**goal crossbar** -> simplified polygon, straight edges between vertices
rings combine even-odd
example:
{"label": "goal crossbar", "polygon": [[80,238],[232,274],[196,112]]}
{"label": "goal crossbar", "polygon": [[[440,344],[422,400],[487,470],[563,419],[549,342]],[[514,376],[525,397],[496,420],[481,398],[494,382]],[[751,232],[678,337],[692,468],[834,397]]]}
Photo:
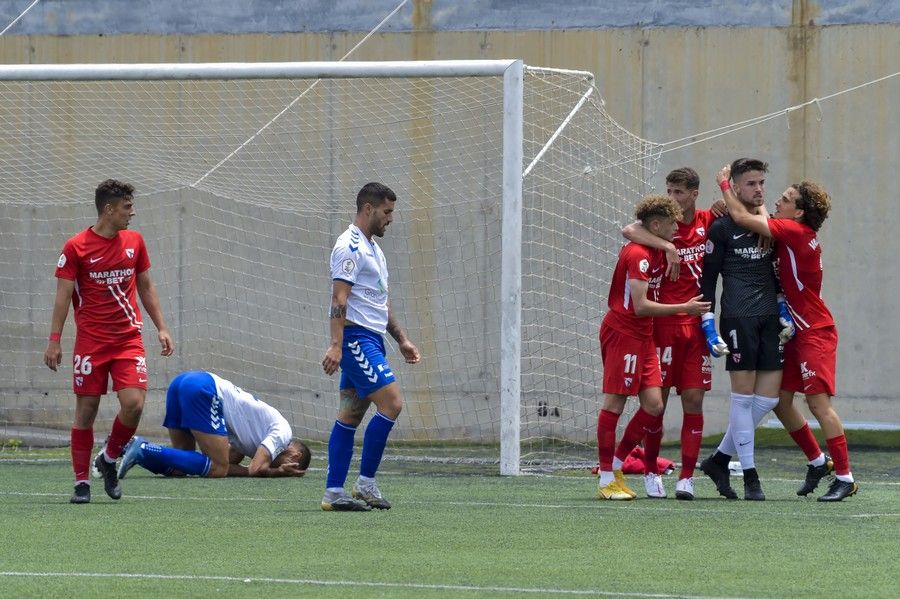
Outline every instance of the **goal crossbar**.
{"label": "goal crossbar", "polygon": [[216,63],[202,63],[90,64],[56,64],[0,65],[0,81],[47,81],[174,80],[261,79],[336,79],[340,78],[389,77],[417,78],[428,77],[487,77],[502,76],[509,67],[520,61],[507,60],[456,60],[367,62],[363,61],[331,62]]}

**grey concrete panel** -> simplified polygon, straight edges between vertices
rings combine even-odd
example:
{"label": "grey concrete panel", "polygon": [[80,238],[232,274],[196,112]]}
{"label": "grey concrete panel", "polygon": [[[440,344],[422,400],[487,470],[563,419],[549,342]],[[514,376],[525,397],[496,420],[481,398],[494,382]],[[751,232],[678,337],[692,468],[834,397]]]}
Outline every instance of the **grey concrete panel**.
{"label": "grey concrete panel", "polygon": [[[854,0],[639,0],[627,2],[612,2],[600,0],[576,0],[565,2],[548,2],[544,0],[434,0],[412,0],[381,29],[386,32],[408,32],[422,27],[436,31],[512,31],[641,27],[784,27],[798,23],[822,25],[893,23],[900,21],[900,4],[893,2],[861,2]],[[244,0],[156,0],[152,2],[135,2],[128,0],[42,0],[6,35],[85,35],[164,34],[171,35],[324,32],[368,32],[399,4],[399,0],[274,0],[251,2]],[[0,25],[6,26],[31,3],[26,0],[8,0],[0,3]]]}

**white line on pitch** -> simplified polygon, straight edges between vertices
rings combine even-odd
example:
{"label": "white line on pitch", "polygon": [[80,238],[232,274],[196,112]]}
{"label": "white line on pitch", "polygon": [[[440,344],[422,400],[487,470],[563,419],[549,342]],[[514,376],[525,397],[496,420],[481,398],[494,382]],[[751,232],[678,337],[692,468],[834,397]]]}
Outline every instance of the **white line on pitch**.
{"label": "white line on pitch", "polygon": [[90,573],[78,572],[72,573],[50,572],[0,572],[0,576],[9,577],[68,577],[138,579],[173,580],[194,580],[251,583],[255,582],[320,586],[332,586],[411,589],[508,593],[515,594],[525,593],[604,596],[622,596],[646,598],[657,598],[716,599],[710,596],[608,591],[594,590],[488,586],[466,585],[453,585],[393,582],[332,580],[272,578],[199,575],[173,575],[126,573]]}
{"label": "white line on pitch", "polygon": [[[511,503],[506,502],[472,501],[453,501],[431,500],[429,501],[405,501],[403,505],[421,505],[432,506],[437,504],[450,506],[527,509],[564,509],[599,510],[612,513],[616,510],[663,513],[705,513],[725,515],[747,514],[747,510],[735,510],[691,507],[686,504],[680,504],[684,507],[666,507],[658,505],[659,500],[653,500],[657,507],[642,505],[645,501],[636,504],[632,502],[597,502],[570,504]],[[310,502],[304,498],[221,497],[203,496],[165,496],[125,495],[126,499],[157,501],[235,502],[286,503],[293,503],[317,505],[317,502]],[[789,512],[764,512],[756,511],[756,515],[821,518],[823,511]],[[858,514],[830,513],[831,518],[864,518],[899,517],[900,513],[866,513]],[[0,496],[45,497],[69,497],[68,493],[51,493],[0,491]],[[800,498],[795,502],[802,503]]]}

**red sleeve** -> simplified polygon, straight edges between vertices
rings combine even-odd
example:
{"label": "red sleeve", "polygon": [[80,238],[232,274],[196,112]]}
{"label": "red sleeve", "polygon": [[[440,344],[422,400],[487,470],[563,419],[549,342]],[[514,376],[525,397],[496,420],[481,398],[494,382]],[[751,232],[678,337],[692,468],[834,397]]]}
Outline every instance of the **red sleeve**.
{"label": "red sleeve", "polygon": [[650,248],[631,242],[623,255],[625,262],[626,278],[644,281],[649,281],[653,264]]}
{"label": "red sleeve", "polygon": [[137,274],[147,271],[151,266],[148,253],[142,236],[138,235],[136,266],[136,270]]}
{"label": "red sleeve", "polygon": [[55,274],[56,277],[76,281],[79,269],[77,252],[71,239],[65,244],[59,257]]}
{"label": "red sleeve", "polygon": [[770,218],[767,224],[774,240],[786,243],[792,239],[802,235],[804,231],[805,225],[789,219],[780,219]]}
{"label": "red sleeve", "polygon": [[703,210],[697,210],[698,217],[704,226],[708,231],[708,228],[717,218],[710,209]]}

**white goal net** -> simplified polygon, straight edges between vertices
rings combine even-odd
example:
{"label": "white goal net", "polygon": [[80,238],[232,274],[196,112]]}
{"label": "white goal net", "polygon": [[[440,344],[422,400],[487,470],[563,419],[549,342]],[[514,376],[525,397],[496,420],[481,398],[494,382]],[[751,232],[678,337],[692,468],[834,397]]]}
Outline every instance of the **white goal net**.
{"label": "white goal net", "polygon": [[[70,364],[74,327],[71,311],[63,335],[64,367],[55,374],[42,364],[55,288],[54,266],[65,239],[94,223],[93,190],[100,181],[113,177],[136,185],[136,217],[131,224],[146,240],[163,309],[177,345],[174,357],[159,358],[155,330],[147,317],[144,336],[152,382],[140,431],[160,437],[166,385],[180,370],[207,369],[235,382],[280,409],[303,439],[326,440],[337,406],[337,380],[323,375],[320,361],[327,343],[330,284],[328,258],[335,239],[353,219],[356,192],[367,181],[382,181],[397,192],[396,219],[381,242],[390,266],[392,308],[422,353],[422,363],[408,367],[390,343],[388,352],[406,401],[389,453],[417,455],[425,459],[500,459],[501,409],[503,293],[504,245],[504,130],[510,118],[521,118],[521,229],[520,260],[518,429],[522,466],[596,460],[596,419],[601,397],[597,327],[606,308],[608,282],[621,241],[619,231],[658,165],[657,147],[625,131],[610,118],[587,73],[525,68],[521,117],[504,110],[504,75],[443,68],[440,63],[396,63],[353,72],[325,66],[288,77],[269,65],[193,65],[193,74],[164,77],[151,65],[121,65],[113,70],[31,66],[27,77],[13,67],[0,67],[0,343],[3,349],[0,389],[0,442],[20,439],[26,444],[66,445],[74,408]],[[111,395],[104,400],[96,429],[106,431],[118,405]]]}

